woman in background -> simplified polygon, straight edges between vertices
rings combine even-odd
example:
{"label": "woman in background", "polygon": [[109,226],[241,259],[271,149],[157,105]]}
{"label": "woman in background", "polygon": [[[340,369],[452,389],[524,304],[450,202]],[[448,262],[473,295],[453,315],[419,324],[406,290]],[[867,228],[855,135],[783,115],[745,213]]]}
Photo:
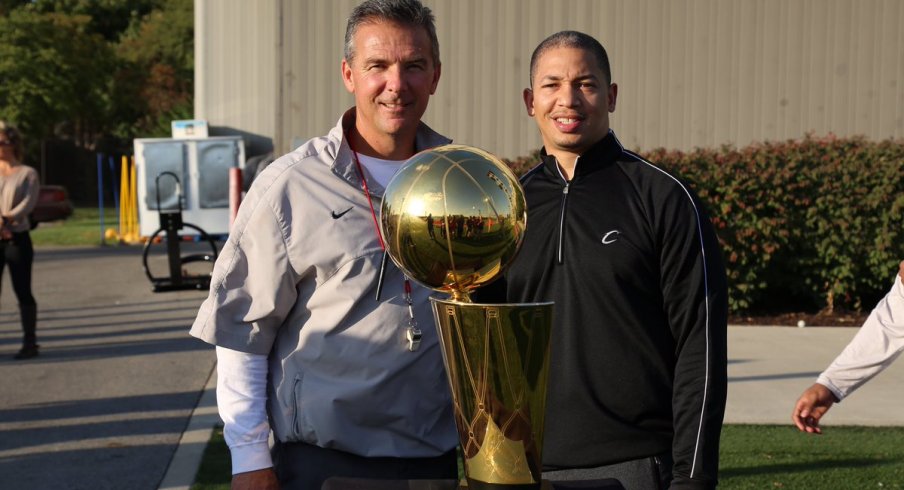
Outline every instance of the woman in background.
{"label": "woman in background", "polygon": [[19,306],[23,331],[23,345],[20,351],[15,355],[15,359],[28,359],[38,356],[38,348],[36,332],[37,306],[31,290],[31,281],[33,257],[33,249],[29,231],[31,227],[28,216],[34,208],[38,198],[39,184],[37,172],[32,168],[22,164],[24,146],[19,131],[8,123],[0,120],[0,275],[5,265],[9,266],[13,286]]}

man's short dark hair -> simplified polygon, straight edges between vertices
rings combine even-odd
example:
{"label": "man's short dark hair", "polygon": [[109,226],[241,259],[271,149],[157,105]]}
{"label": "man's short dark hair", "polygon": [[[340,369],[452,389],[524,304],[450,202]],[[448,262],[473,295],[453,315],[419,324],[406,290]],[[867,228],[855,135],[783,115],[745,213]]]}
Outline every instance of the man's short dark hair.
{"label": "man's short dark hair", "polygon": [[358,5],[349,16],[345,36],[344,58],[350,63],[355,55],[353,41],[354,34],[361,25],[382,21],[391,21],[403,24],[425,28],[431,43],[432,57],[434,66],[440,65],[439,45],[433,15],[429,8],[421,4],[419,0],[367,0]]}
{"label": "man's short dark hair", "polygon": [[593,37],[582,32],[565,30],[555,33],[545,39],[537,46],[532,55],[530,65],[530,85],[532,86],[536,72],[536,66],[539,59],[544,53],[550,49],[563,47],[585,50],[593,55],[606,78],[607,85],[612,83],[611,71],[608,57],[604,48],[600,42]]}

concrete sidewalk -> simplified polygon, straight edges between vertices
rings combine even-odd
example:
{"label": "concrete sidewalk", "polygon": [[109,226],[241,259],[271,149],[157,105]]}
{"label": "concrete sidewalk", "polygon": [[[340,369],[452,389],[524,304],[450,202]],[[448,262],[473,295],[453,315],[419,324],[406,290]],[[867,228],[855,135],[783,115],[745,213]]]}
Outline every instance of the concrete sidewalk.
{"label": "concrete sidewalk", "polygon": [[[104,248],[37,250],[33,287],[39,303],[39,337],[41,357],[27,361],[11,361],[12,354],[18,349],[21,336],[14,296],[5,276],[0,307],[0,490],[47,488],[76,489],[184,489],[192,483],[212,425],[217,422],[214,394],[215,355],[211,347],[188,336],[187,331],[206,292],[190,291],[153,294],[141,268],[140,248]],[[790,424],[790,413],[798,396],[856,333],[854,328],[729,327],[729,387],[726,423]],[[904,425],[904,361],[898,362],[830,412],[824,425]]]}
{"label": "concrete sidewalk", "polygon": [[[812,384],[820,372],[825,369],[855,335],[859,328],[841,327],[729,327],[728,400],[725,423],[791,424],[790,414],[801,392]],[[840,403],[833,406],[822,422],[823,426],[841,425],[904,426],[904,361],[899,360]]]}

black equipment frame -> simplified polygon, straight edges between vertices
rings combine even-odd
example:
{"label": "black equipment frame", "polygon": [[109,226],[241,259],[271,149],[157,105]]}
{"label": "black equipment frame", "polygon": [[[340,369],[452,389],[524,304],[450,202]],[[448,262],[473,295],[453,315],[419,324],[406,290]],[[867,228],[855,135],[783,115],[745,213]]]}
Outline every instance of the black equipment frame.
{"label": "black equipment frame", "polygon": [[[167,170],[157,175],[155,180],[157,207],[161,226],[150,236],[145,245],[143,253],[143,265],[145,273],[152,284],[152,292],[159,292],[194,289],[202,290],[210,287],[211,274],[199,275],[188,275],[184,273],[182,266],[189,263],[202,261],[212,263],[216,261],[218,252],[215,240],[202,229],[196,225],[183,222],[182,215],[182,189],[180,180],[176,174]],[[148,259],[151,248],[157,238],[165,232],[169,277],[157,277],[152,274],[148,265]],[[183,256],[181,252],[181,239],[178,232],[184,228],[189,228],[198,232],[199,236],[211,246],[211,253],[194,254]],[[160,178],[164,176],[170,176],[175,180],[176,186],[177,208],[165,210],[160,207]]]}

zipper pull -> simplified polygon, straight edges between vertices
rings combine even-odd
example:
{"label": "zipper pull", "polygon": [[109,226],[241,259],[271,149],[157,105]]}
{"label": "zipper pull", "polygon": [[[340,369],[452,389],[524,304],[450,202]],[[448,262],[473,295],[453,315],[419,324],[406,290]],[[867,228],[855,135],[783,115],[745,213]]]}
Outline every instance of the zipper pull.
{"label": "zipper pull", "polygon": [[570,182],[566,182],[566,184],[563,189],[563,194],[566,195],[570,192],[569,191]]}

